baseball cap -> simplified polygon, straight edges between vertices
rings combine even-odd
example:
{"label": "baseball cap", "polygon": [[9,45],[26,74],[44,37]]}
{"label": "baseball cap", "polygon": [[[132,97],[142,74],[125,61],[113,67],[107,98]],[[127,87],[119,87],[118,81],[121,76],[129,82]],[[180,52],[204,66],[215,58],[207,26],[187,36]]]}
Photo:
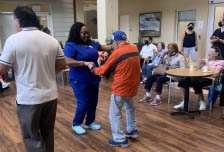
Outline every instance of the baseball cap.
{"label": "baseball cap", "polygon": [[126,40],[127,40],[127,36],[125,32],[121,31],[117,31],[113,33],[111,37],[110,44],[114,43],[113,42],[113,41]]}

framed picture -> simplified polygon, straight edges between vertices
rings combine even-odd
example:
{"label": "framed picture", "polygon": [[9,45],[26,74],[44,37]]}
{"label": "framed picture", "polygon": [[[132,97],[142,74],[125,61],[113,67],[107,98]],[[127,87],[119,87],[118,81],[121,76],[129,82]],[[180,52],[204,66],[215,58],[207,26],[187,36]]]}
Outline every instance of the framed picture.
{"label": "framed picture", "polygon": [[144,13],[140,14],[139,19],[139,28],[140,36],[145,37],[145,36],[160,37],[161,35],[161,12],[153,12],[151,13]]}

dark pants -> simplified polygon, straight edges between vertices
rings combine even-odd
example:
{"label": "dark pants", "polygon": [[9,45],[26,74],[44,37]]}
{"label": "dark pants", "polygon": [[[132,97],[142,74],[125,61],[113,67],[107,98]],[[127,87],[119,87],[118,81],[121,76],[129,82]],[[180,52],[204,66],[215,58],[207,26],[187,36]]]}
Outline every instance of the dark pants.
{"label": "dark pants", "polygon": [[222,84],[222,88],[220,96],[220,106],[224,106],[224,84]]}
{"label": "dark pants", "polygon": [[73,120],[73,126],[82,124],[85,117],[86,115],[86,120],[85,124],[88,125],[94,122],[95,120],[96,107],[98,102],[99,83],[95,84],[93,84],[82,82],[73,81],[71,80],[70,82],[74,92],[75,96],[77,100],[77,103],[75,116]]}
{"label": "dark pants", "polygon": [[170,80],[169,79],[169,78],[164,75],[150,75],[147,79],[145,86],[145,89],[150,92],[152,87],[153,83],[156,82],[156,90],[155,90],[156,92],[161,94],[162,92],[162,88],[164,83]]}
{"label": "dark pants", "polygon": [[[202,90],[203,88],[208,86],[212,84],[212,80],[208,78],[191,78],[189,82],[189,87],[193,87],[193,88],[195,92],[195,94],[202,94],[203,92]],[[181,79],[178,84],[178,88],[179,87],[185,88],[185,79]]]}
{"label": "dark pants", "polygon": [[23,138],[26,149],[27,152],[54,152],[54,130],[56,113],[57,105],[57,99],[41,104],[35,105],[27,105],[17,104],[17,113],[19,121],[21,128]]}

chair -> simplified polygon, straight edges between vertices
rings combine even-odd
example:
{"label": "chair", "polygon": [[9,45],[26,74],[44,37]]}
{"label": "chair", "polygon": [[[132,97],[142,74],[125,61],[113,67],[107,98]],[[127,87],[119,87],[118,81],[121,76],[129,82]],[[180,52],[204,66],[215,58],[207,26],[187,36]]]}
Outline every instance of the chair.
{"label": "chair", "polygon": [[[223,84],[224,80],[224,69],[223,69],[218,79],[220,83],[221,83],[223,88],[224,88],[224,82]],[[213,105],[213,103],[211,102],[209,102],[209,111],[212,111]],[[212,84],[210,87],[213,86],[211,87],[215,87],[215,80],[217,79],[213,78],[212,81],[213,79]],[[221,101],[220,100],[220,102],[221,102]]]}
{"label": "chair", "polygon": [[[64,88],[64,75],[66,74],[70,71],[69,68],[65,68],[67,69],[62,70],[61,74],[62,80],[62,85]],[[66,76],[67,76],[68,75],[66,75]]]}
{"label": "chair", "polygon": [[[171,88],[172,84],[173,86],[172,82],[178,82],[171,78],[173,77],[170,76],[166,76],[169,78],[168,87],[168,104],[170,104],[170,100]],[[187,66],[192,65],[196,66],[196,63],[191,61],[190,60],[190,59],[185,57],[185,65]]]}

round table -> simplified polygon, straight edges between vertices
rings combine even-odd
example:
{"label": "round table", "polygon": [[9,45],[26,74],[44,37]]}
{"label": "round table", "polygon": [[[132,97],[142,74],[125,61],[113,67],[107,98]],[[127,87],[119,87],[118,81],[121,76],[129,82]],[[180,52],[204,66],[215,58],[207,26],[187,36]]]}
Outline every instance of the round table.
{"label": "round table", "polygon": [[179,77],[185,79],[185,84],[184,101],[184,109],[182,111],[176,112],[174,112],[170,113],[173,115],[178,114],[182,114],[187,115],[191,118],[194,118],[192,114],[190,113],[199,112],[200,114],[200,111],[190,111],[188,110],[189,94],[189,84],[190,78],[197,77],[209,77],[213,75],[213,72],[211,71],[204,72],[200,69],[195,69],[193,70],[187,69],[183,68],[185,69],[170,69],[166,71],[166,74],[170,76]]}

